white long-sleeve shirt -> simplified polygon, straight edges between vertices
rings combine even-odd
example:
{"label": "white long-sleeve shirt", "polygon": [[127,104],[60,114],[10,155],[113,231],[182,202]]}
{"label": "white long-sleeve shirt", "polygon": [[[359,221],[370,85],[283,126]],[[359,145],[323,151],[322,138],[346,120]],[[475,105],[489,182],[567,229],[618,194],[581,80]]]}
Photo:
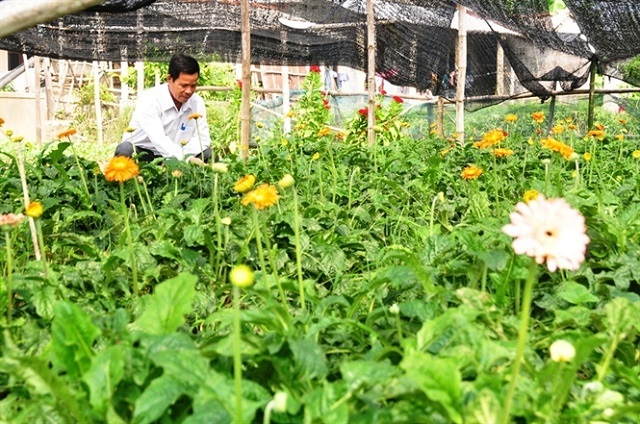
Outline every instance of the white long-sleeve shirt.
{"label": "white long-sleeve shirt", "polygon": [[[182,104],[180,110],[177,109],[171,96],[167,83],[145,90],[137,101],[136,107],[129,126],[135,129],[132,133],[125,133],[122,140],[132,142],[135,146],[147,149],[164,157],[174,157],[181,160],[187,155],[196,155],[211,146],[211,142],[204,100],[195,92],[188,101]],[[197,119],[188,119],[194,112],[202,116]],[[182,146],[183,140],[187,143]]]}

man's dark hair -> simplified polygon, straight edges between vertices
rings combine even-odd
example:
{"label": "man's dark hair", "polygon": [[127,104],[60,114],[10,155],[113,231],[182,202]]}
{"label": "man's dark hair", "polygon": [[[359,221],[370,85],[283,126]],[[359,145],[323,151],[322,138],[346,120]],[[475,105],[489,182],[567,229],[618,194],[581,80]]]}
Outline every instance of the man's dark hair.
{"label": "man's dark hair", "polygon": [[194,58],[190,56],[184,54],[178,53],[173,56],[170,61],[169,66],[168,72],[172,79],[178,79],[180,74],[181,73],[185,73],[190,75],[200,73],[200,69],[198,61]]}

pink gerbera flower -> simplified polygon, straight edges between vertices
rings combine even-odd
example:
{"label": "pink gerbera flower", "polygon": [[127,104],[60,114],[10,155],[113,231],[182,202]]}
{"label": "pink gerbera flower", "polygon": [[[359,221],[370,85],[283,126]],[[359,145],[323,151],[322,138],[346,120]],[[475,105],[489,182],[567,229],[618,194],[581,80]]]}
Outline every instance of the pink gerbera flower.
{"label": "pink gerbera flower", "polygon": [[586,233],[586,229],[584,217],[563,199],[547,199],[540,194],[537,198],[526,203],[521,202],[516,205],[516,211],[510,214],[511,223],[504,226],[501,230],[515,239],[512,244],[515,253],[527,255],[534,258],[538,264],[546,263],[549,271],[554,272],[558,269],[577,270],[585,258],[586,246],[590,240]]}

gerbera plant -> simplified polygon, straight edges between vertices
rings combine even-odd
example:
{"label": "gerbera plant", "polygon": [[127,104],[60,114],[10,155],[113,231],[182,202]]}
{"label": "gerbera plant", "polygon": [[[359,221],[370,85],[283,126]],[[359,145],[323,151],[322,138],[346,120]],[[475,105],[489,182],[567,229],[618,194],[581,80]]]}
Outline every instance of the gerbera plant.
{"label": "gerbera plant", "polygon": [[130,254],[130,258],[132,273],[132,285],[134,293],[137,296],[139,292],[137,273],[137,268],[135,256],[135,252],[132,234],[130,226],[128,210],[125,200],[124,188],[123,183],[139,175],[139,168],[136,162],[132,158],[121,156],[115,156],[106,166],[104,172],[105,179],[110,182],[115,182],[119,183],[120,193],[120,198],[125,227]]}
{"label": "gerbera plant", "polygon": [[552,199],[547,199],[541,194],[527,203],[520,202],[516,206],[516,211],[510,214],[511,222],[502,228],[503,232],[514,238],[512,246],[516,254],[525,254],[533,258],[525,284],[523,295],[516,356],[514,360],[512,373],[504,409],[504,423],[510,420],[511,407],[526,343],[531,306],[533,287],[536,275],[536,264],[545,264],[550,272],[554,272],[559,269],[576,270],[585,259],[586,247],[590,239],[586,234],[585,218],[562,198]]}

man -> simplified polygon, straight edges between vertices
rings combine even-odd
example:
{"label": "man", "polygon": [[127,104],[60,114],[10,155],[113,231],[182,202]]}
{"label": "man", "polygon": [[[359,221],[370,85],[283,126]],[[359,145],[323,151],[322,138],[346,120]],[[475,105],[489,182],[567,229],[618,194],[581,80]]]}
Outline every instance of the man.
{"label": "man", "polygon": [[116,147],[115,156],[131,156],[136,152],[141,161],[151,161],[157,158],[167,158],[172,157],[201,165],[211,159],[211,142],[207,120],[205,103],[201,97],[195,93],[200,70],[197,60],[184,54],[176,54],[170,59],[167,83],[154,87],[143,92],[138,100],[129,126],[134,131],[125,133],[121,143]]}

